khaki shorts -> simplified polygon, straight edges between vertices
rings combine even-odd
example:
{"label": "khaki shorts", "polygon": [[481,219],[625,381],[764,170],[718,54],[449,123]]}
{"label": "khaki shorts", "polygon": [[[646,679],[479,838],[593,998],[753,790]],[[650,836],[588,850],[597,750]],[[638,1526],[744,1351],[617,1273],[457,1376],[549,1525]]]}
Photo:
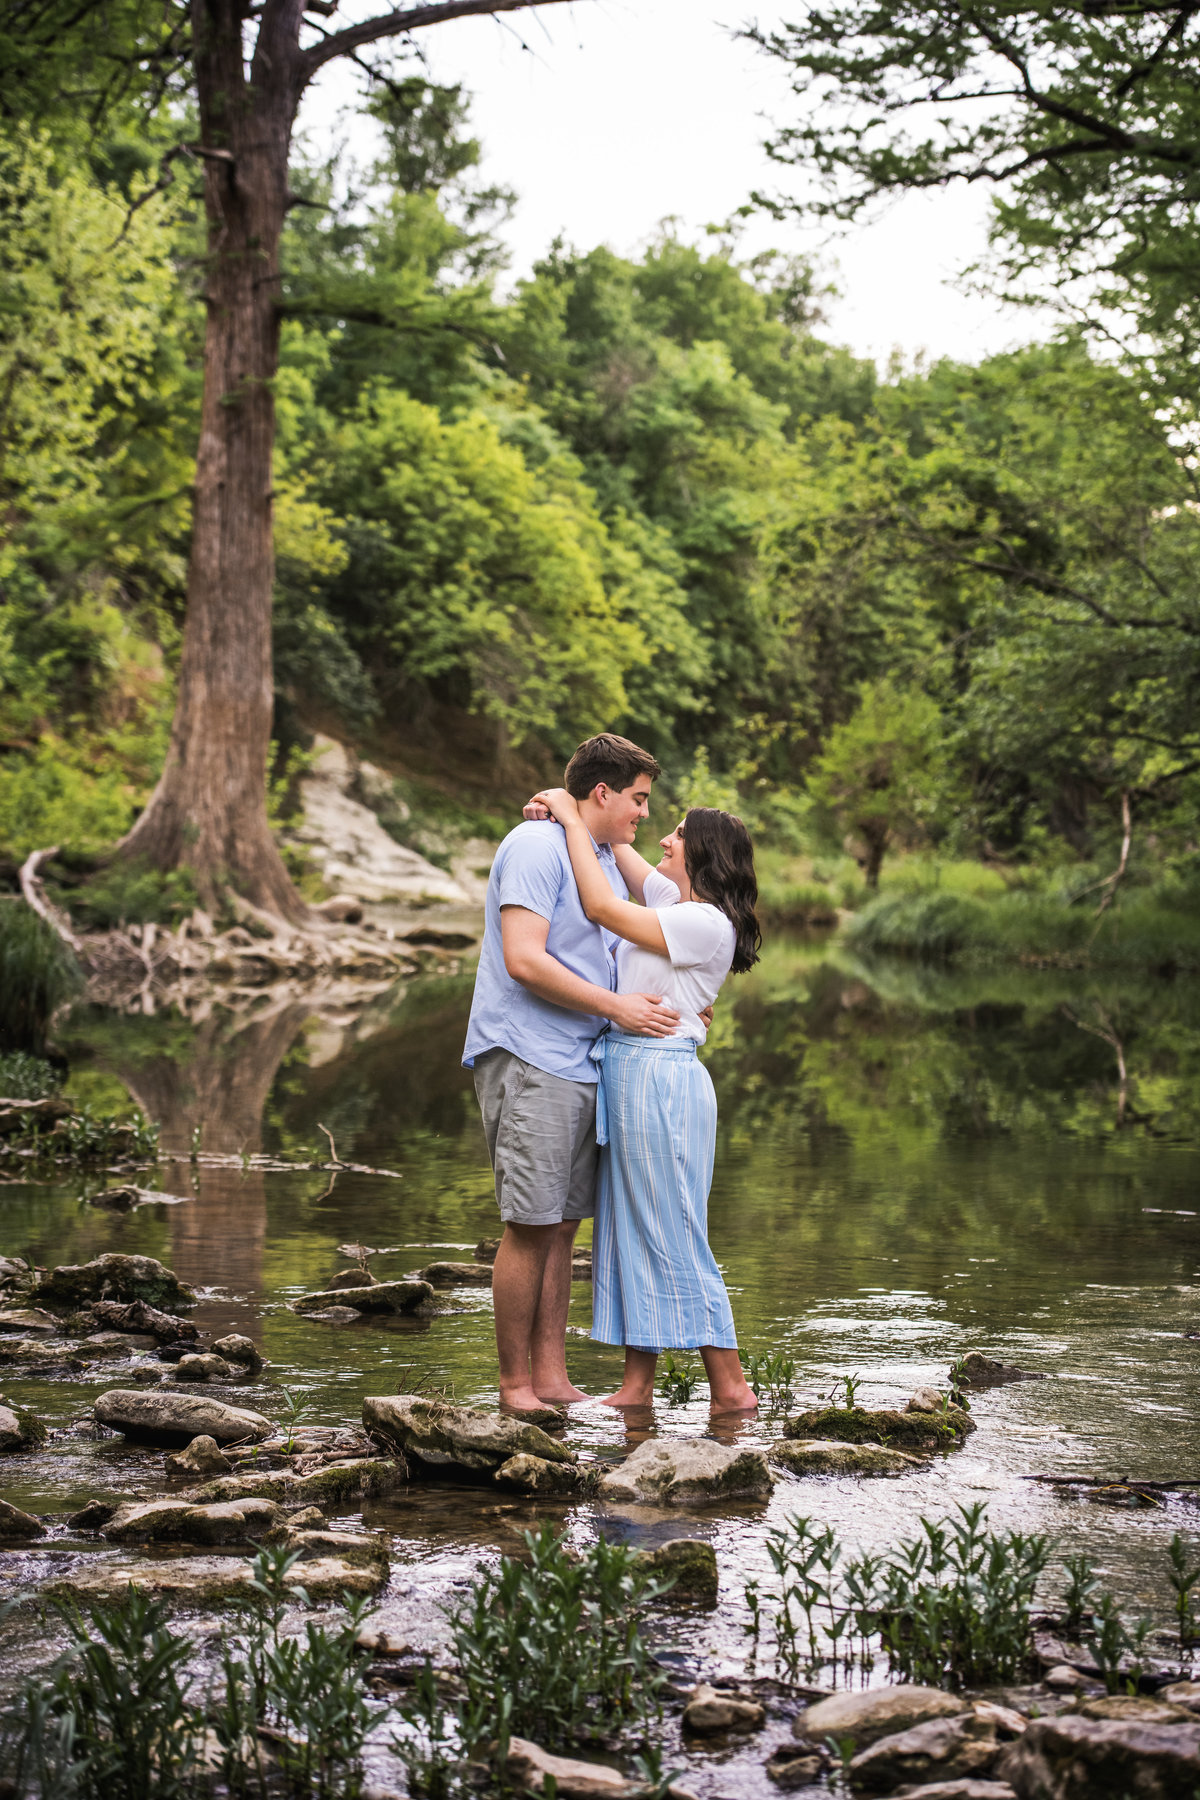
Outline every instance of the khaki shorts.
{"label": "khaki shorts", "polygon": [[496,1194],[502,1220],[520,1225],[545,1226],[594,1216],[598,1149],[595,1139],[596,1085],[550,1075],[500,1047],[474,1059],[474,1079],[495,1179]]}

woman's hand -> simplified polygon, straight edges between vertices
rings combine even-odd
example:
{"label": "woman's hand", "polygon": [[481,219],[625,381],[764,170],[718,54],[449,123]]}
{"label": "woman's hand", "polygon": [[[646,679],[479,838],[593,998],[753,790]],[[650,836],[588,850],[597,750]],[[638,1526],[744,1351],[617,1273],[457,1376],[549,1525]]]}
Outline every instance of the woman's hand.
{"label": "woman's hand", "polygon": [[578,822],[580,817],[577,802],[564,787],[544,790],[535,795],[525,811],[527,817],[546,816],[535,812],[533,808],[545,808],[548,813],[562,825]]}

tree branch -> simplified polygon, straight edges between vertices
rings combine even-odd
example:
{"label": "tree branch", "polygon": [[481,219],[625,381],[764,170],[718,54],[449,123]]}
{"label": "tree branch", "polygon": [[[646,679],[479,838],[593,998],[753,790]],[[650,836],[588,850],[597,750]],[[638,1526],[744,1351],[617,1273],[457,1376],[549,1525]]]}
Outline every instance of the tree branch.
{"label": "tree branch", "polygon": [[307,84],[326,63],[375,42],[403,35],[423,27],[462,17],[491,15],[528,9],[536,5],[561,4],[566,0],[444,0],[439,4],[419,5],[393,11],[334,33],[302,54],[300,67],[303,84]]}

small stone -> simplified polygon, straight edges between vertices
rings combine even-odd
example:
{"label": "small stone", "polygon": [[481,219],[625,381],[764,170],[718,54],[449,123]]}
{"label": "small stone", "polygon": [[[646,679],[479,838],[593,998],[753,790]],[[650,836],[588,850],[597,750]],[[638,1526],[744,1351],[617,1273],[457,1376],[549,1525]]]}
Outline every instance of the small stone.
{"label": "small stone", "polygon": [[660,1577],[673,1580],[671,1599],[686,1598],[715,1603],[719,1588],[719,1571],[714,1545],[701,1540],[680,1538],[671,1540],[641,1552],[639,1563],[642,1568]]}
{"label": "small stone", "polygon": [[1028,1724],[1028,1718],[1014,1708],[995,1702],[980,1700],[972,1703],[971,1709],[976,1719],[994,1727],[999,1737],[1006,1740],[1021,1736]]}
{"label": "small stone", "polygon": [[493,1478],[497,1485],[536,1495],[559,1495],[577,1493],[586,1485],[586,1474],[575,1465],[551,1462],[543,1458],[527,1454],[519,1454],[511,1457],[496,1470]]}
{"label": "small stone", "polygon": [[481,1239],[475,1247],[474,1256],[477,1261],[490,1263],[494,1262],[501,1240],[497,1239]]}
{"label": "small stone", "polygon": [[0,1452],[19,1452],[37,1447],[45,1442],[47,1435],[46,1427],[27,1409],[13,1406],[0,1400]]}
{"label": "small stone", "polygon": [[110,1188],[95,1193],[88,1197],[88,1204],[95,1207],[118,1211],[129,1211],[137,1206],[140,1198],[140,1191],[136,1186],[124,1185]]}
{"label": "small stone", "polygon": [[552,1755],[529,1741],[516,1737],[511,1737],[504,1772],[525,1793],[541,1795],[545,1792],[548,1778],[553,1778],[554,1791],[560,1800],[635,1800],[645,1792],[643,1788],[607,1766]]}
{"label": "small stone", "polygon": [[287,1515],[287,1523],[290,1530],[299,1531],[313,1530],[318,1531],[324,1530],[328,1522],[324,1513],[316,1506],[309,1505]]}
{"label": "small stone", "polygon": [[1044,1374],[1009,1365],[976,1351],[971,1351],[964,1357],[958,1369],[951,1369],[951,1380],[961,1385],[977,1389],[1014,1382],[1045,1379]]}
{"label": "small stone", "polygon": [[907,1403],[906,1411],[936,1414],[942,1410],[943,1396],[933,1387],[923,1387],[916,1390]]}
{"label": "small stone", "polygon": [[895,1477],[927,1467],[920,1458],[910,1453],[874,1444],[856,1444],[820,1439],[783,1439],[769,1448],[767,1453],[769,1462],[798,1476],[825,1475],[867,1477]]}
{"label": "small stone", "polygon": [[21,1510],[7,1501],[0,1499],[0,1542],[20,1542],[45,1536],[47,1528],[38,1518]]}
{"label": "small stone", "polygon": [[364,1268],[341,1270],[327,1282],[327,1292],[336,1292],[379,1285],[378,1280],[370,1271]]}
{"label": "small stone", "polygon": [[386,1540],[372,1533],[355,1533],[326,1529],[289,1529],[286,1541],[288,1549],[298,1551],[302,1556],[320,1559],[334,1557],[352,1566],[374,1567],[381,1564],[386,1566],[389,1560],[389,1552]]}
{"label": "small stone", "polygon": [[194,1438],[181,1451],[167,1454],[164,1459],[165,1470],[169,1477],[196,1480],[208,1479],[231,1470],[232,1465],[211,1436],[201,1435]]}
{"label": "small stone", "polygon": [[1200,1709],[1200,1681],[1186,1680],[1173,1683],[1159,1690],[1154,1698],[1192,1709]]}
{"label": "small stone", "polygon": [[265,1359],[249,1337],[237,1334],[230,1334],[214,1342],[212,1350],[228,1362],[256,1372],[265,1365]]}
{"label": "small stone", "polygon": [[757,1702],[727,1690],[720,1690],[701,1682],[692,1691],[683,1712],[683,1726],[695,1735],[713,1735],[756,1730],[765,1725],[765,1708]]}
{"label": "small stone", "polygon": [[69,1528],[79,1530],[99,1530],[110,1521],[118,1510],[119,1502],[106,1500],[94,1500],[87,1503],[84,1507],[68,1517],[67,1524]]}
{"label": "small stone", "polygon": [[325,918],[335,923],[343,923],[356,924],[362,922],[364,909],[361,901],[354,896],[339,894],[317,904],[315,910]]}
{"label": "small stone", "polygon": [[1068,1664],[1060,1664],[1049,1669],[1044,1678],[1046,1685],[1058,1691],[1072,1691],[1084,1685],[1086,1678]]}
{"label": "small stone", "polygon": [[943,1691],[910,1683],[898,1686],[835,1694],[808,1707],[797,1716],[793,1728],[795,1737],[822,1745],[828,1737],[838,1742],[847,1737],[860,1749],[884,1737],[906,1731],[926,1721],[963,1715],[967,1703]]}
{"label": "small stone", "polygon": [[789,1791],[815,1784],[819,1779],[825,1766],[824,1758],[815,1754],[796,1755],[789,1747],[782,1747],[773,1753],[765,1766],[768,1777],[783,1790]]}
{"label": "small stone", "polygon": [[196,1354],[191,1352],[180,1358],[173,1371],[171,1379],[177,1382],[198,1382],[212,1379],[229,1380],[234,1376],[234,1369],[224,1358],[213,1353]]}
{"label": "small stone", "polygon": [[619,1467],[602,1478],[597,1492],[603,1500],[658,1505],[692,1505],[740,1499],[767,1499],[775,1482],[762,1452],[728,1447],[708,1438],[691,1440],[648,1440],[637,1446]]}
{"label": "small stone", "polygon": [[405,1280],[365,1283],[360,1276],[358,1287],[331,1289],[301,1297],[291,1302],[291,1309],[300,1314],[318,1313],[333,1305],[352,1308],[355,1312],[368,1313],[374,1312],[419,1315],[433,1311],[435,1291],[428,1282],[421,1280]]}
{"label": "small stone", "polygon": [[420,1271],[422,1279],[436,1286],[467,1285],[490,1286],[493,1272],[490,1263],[440,1261],[431,1264]]}
{"label": "small stone", "polygon": [[949,1780],[985,1773],[995,1761],[998,1751],[995,1725],[971,1713],[956,1717],[936,1718],[877,1740],[854,1756],[848,1769],[851,1788],[869,1793],[892,1793],[899,1785],[920,1780],[932,1774]]}

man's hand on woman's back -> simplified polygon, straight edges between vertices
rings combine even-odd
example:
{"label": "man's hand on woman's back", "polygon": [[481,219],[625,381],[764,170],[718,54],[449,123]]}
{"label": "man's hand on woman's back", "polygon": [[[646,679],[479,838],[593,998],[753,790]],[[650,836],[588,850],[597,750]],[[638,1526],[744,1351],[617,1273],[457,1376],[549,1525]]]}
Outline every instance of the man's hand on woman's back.
{"label": "man's hand on woman's back", "polygon": [[635,993],[624,995],[613,995],[608,1015],[618,1030],[631,1035],[644,1035],[656,1038],[674,1036],[680,1026],[680,1014],[660,997]]}

